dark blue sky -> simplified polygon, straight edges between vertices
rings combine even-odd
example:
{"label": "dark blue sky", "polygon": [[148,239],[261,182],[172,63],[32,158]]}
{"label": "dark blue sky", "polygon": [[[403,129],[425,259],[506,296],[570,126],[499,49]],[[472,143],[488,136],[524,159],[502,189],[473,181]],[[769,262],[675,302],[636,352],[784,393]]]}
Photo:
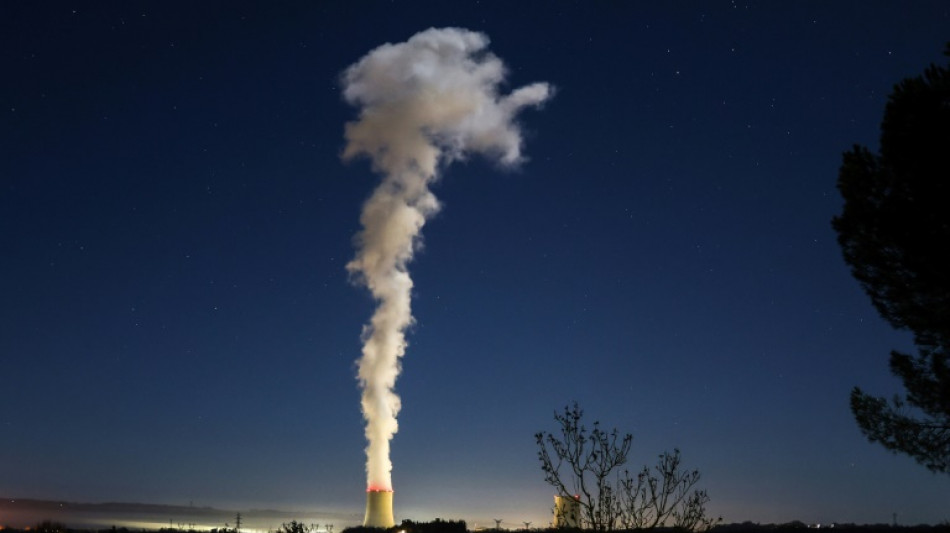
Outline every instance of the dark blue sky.
{"label": "dark blue sky", "polygon": [[510,70],[508,88],[546,80],[559,92],[543,110],[522,113],[528,162],[513,173],[476,159],[448,167],[434,191],[445,207],[424,229],[425,249],[412,264],[415,325],[397,388],[404,405],[393,447],[396,519],[455,518],[487,526],[494,517],[545,524],[552,501],[535,458],[534,432],[553,429],[552,412],[575,399],[602,423],[634,433],[633,465],[652,463],[658,453],[679,446],[688,466],[701,469],[713,511],[730,521],[838,521],[932,523],[948,519],[949,481],[863,440],[847,406],[852,385],[885,396],[901,390],[887,370],[888,351],[910,343],[879,318],[841,258],[829,220],[842,206],[835,185],[841,153],[857,142],[876,148],[882,109],[894,83],[939,61],[950,26],[947,2],[332,2],[267,4],[246,2],[5,2],[0,5],[0,186],[0,358],[4,400],[0,412],[0,496],[351,511],[361,517],[364,500],[364,441],[354,363],[373,301],[345,275],[362,202],[378,181],[365,161],[341,163],[343,124],[357,113],[342,101],[338,76],[347,66],[384,42],[400,42],[429,27],[457,26],[486,33]]}

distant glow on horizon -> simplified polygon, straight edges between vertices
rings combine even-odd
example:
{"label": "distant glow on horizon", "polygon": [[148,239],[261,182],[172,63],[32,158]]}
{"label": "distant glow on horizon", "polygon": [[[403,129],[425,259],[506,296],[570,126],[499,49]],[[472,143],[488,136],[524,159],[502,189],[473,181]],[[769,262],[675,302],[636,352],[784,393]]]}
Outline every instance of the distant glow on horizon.
{"label": "distant glow on horizon", "polygon": [[[51,518],[38,515],[30,522],[35,523],[48,519],[54,522],[64,523],[71,528],[76,526],[101,529],[111,527],[145,530],[156,530],[174,528],[183,531],[195,531],[204,532],[216,529],[220,530],[225,527],[225,523],[215,523],[191,521],[179,523],[177,522],[171,523],[167,520],[143,519],[114,519],[107,517],[57,517]],[[241,526],[240,533],[269,533],[277,529],[283,519],[279,519],[268,525]],[[326,518],[323,523],[309,522],[323,527],[314,530],[314,533],[328,533]],[[10,524],[0,524],[0,530],[13,527],[27,531],[35,530],[33,526],[16,527]],[[338,528],[336,524],[328,523],[338,530],[342,530],[344,526]],[[229,522],[228,527],[234,527]]]}
{"label": "distant glow on horizon", "polygon": [[[145,530],[156,530],[170,527],[167,521],[160,522],[156,521],[140,520],[118,520],[113,523],[118,527],[134,528]],[[219,524],[187,523],[189,524],[181,524],[181,529],[199,531],[210,531],[213,529],[222,529],[225,525]],[[247,527],[241,526],[240,533],[269,533],[273,531],[273,527],[266,528],[256,527]],[[314,533],[323,532],[327,531],[325,527],[323,529],[315,530]],[[179,528],[179,523],[174,525]]]}

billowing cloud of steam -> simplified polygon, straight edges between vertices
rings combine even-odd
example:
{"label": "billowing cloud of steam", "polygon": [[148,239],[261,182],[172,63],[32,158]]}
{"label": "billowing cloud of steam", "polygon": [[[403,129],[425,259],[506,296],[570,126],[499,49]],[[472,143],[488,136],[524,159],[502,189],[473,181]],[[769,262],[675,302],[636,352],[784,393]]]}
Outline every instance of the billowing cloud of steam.
{"label": "billowing cloud of steam", "polygon": [[363,346],[358,375],[362,391],[362,410],[367,423],[367,481],[369,490],[392,490],[389,442],[398,428],[396,418],[401,402],[393,390],[407,344],[404,333],[413,320],[410,307],[412,281],[406,268],[419,244],[420,232],[427,218],[439,210],[439,202],[428,188],[445,164],[476,152],[510,167],[522,161],[522,138],[514,117],[525,106],[538,106],[553,94],[547,83],[534,83],[502,96],[497,92],[506,72],[500,59],[486,51],[489,40],[486,35],[458,28],[430,29],[417,34],[404,43],[382,45],[346,69],[342,76],[345,100],[360,109],[359,119],[345,124],[345,161],[362,155],[371,159],[374,171],[383,175],[382,181],[364,205],[360,219],[363,227],[356,237],[357,254],[346,268],[356,280],[366,285],[379,305],[363,333]]}

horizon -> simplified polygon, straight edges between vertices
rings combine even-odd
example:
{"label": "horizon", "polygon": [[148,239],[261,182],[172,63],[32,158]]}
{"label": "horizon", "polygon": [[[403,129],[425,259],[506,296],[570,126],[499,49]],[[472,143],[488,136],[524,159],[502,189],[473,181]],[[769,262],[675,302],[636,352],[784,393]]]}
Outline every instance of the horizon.
{"label": "horizon", "polygon": [[[134,514],[139,511],[127,510],[129,516],[109,518],[109,514],[117,511],[91,510],[63,509],[56,515],[49,516],[38,510],[28,519],[15,522],[3,522],[5,516],[0,511],[0,527],[28,530],[45,520],[62,524],[71,529],[84,530],[104,529],[112,527],[146,530],[170,529],[184,531],[209,531],[213,529],[234,528],[235,514],[240,513],[243,521],[240,531],[248,533],[266,533],[276,531],[280,524],[275,523],[275,519],[288,522],[292,520],[317,526],[316,531],[340,533],[344,528],[361,526],[361,512],[349,515],[350,520],[356,520],[352,525],[340,525],[341,513],[330,513],[317,510],[245,509],[225,509],[208,506],[161,504],[138,502],[81,502],[54,500],[37,500],[25,498],[0,498],[0,502],[18,501],[25,504],[65,504],[94,507],[109,506],[148,506],[155,512],[165,513],[203,510],[218,513],[218,518],[232,517],[230,522],[212,523],[197,516],[183,515],[184,520],[171,517],[167,521],[156,519],[153,514],[151,519],[135,519]],[[898,516],[891,521],[870,523],[836,522],[815,523],[796,519],[780,523],[763,523],[748,521],[723,522],[715,526],[726,528],[751,524],[762,527],[779,526],[801,523],[810,527],[867,526],[910,527],[947,525],[943,522],[931,524],[923,523],[901,523]],[[492,526],[477,525],[461,518],[449,516],[437,516],[425,518],[397,518],[397,525],[406,520],[417,522],[431,522],[435,520],[464,520],[469,531],[482,530],[525,530],[524,522],[502,521],[500,528],[494,527],[494,519],[490,521]],[[531,529],[547,529],[551,527],[550,521],[547,525],[532,525]],[[337,523],[332,522],[329,517],[336,517]],[[260,516],[269,514],[278,516]],[[261,527],[265,522],[269,526]]]}

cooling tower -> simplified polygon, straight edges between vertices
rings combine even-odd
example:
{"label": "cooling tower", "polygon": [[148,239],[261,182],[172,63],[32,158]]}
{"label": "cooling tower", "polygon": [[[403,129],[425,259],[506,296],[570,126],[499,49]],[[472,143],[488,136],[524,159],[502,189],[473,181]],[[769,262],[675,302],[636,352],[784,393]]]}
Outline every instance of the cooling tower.
{"label": "cooling tower", "polygon": [[567,528],[576,528],[580,527],[580,503],[577,496],[571,497],[555,496],[554,516],[553,527],[558,528],[566,527]]}
{"label": "cooling tower", "polygon": [[392,503],[393,499],[393,491],[372,490],[368,490],[365,516],[363,526],[368,527],[390,528],[394,526],[393,509]]}

